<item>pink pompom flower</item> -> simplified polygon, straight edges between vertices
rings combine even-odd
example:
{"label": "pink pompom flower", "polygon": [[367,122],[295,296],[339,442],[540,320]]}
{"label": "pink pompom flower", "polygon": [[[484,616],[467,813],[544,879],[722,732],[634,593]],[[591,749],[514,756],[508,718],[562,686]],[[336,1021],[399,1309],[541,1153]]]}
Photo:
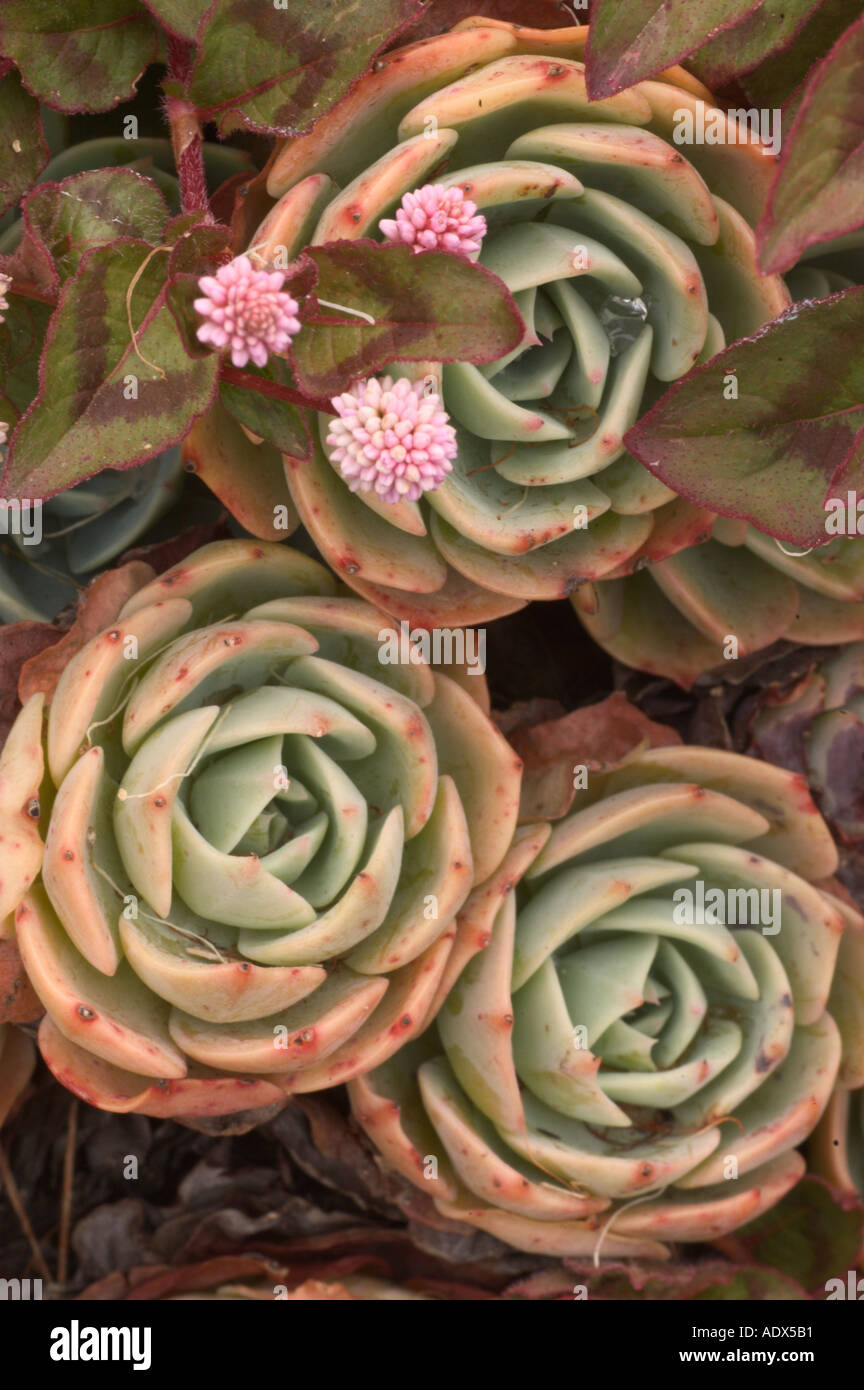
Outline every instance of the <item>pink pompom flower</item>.
{"label": "pink pompom flower", "polygon": [[458,186],[450,187],[435,183],[405,194],[394,219],[380,219],[379,229],[388,242],[412,245],[414,252],[437,249],[464,255],[479,251],[487,229],[486,218],[477,212],[476,204],[465,197],[463,189]]}
{"label": "pink pompom flower", "polygon": [[5,321],[4,315],[9,308],[7,295],[12,283],[12,278],[4,274],[0,273],[0,325]]}
{"label": "pink pompom flower", "polygon": [[215,276],[202,276],[198,283],[204,297],[194,300],[194,307],[205,320],[197,332],[197,338],[219,350],[229,348],[233,365],[242,369],[250,359],[258,367],[265,366],[270,353],[284,353],[300,326],[297,301],[282,289],[285,277],[283,271],[256,270],[247,256],[241,255],[219,269]]}
{"label": "pink pompom flower", "polygon": [[412,383],[406,376],[395,381],[390,376],[360,380],[352,389],[331,400],[338,417],[332,421],[326,440],[334,460],[352,492],[375,492],[387,502],[416,501],[424,492],[437,489],[451,470],[457,451],[456,433],[436,391],[425,393],[423,381]]}

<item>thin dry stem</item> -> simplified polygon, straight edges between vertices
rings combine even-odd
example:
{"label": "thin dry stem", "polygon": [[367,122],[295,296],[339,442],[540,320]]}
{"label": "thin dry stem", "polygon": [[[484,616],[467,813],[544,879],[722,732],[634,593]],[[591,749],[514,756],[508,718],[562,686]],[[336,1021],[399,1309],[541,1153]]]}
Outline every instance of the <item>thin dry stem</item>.
{"label": "thin dry stem", "polygon": [[10,1203],[32,1252],[34,1262],[41,1276],[46,1283],[52,1283],[52,1276],[42,1253],[29,1219],[2,1142],[0,1142],[0,1178],[6,1191]]}
{"label": "thin dry stem", "polygon": [[62,1179],[60,1223],[58,1246],[57,1283],[62,1286],[66,1284],[68,1275],[68,1263],[77,1139],[78,1100],[73,1098],[69,1107]]}

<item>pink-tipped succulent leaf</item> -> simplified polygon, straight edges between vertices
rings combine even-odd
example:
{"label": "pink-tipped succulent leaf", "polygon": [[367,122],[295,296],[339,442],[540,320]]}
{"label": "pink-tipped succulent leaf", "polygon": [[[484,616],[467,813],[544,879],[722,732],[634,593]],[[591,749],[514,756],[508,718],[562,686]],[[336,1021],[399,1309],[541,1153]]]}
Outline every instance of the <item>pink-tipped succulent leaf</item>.
{"label": "pink-tipped succulent leaf", "polygon": [[397,636],[384,616],[359,599],[337,597],[332,576],[318,563],[282,545],[237,540],[209,544],[133,595],[112,626],[94,637],[65,666],[47,716],[47,771],[52,793],[40,827],[38,792],[43,779],[42,695],[27,701],[0,756],[0,835],[6,848],[0,912],[13,915],[25,971],[46,1010],[39,1047],[53,1073],[81,1097],[104,1108],[161,1115],[217,1114],[272,1106],[288,1093],[329,1087],[383,1061],[427,1023],[453,943],[456,913],[475,884],[495,871],[511,840],[519,799],[520,763],[485,713],[483,675],[467,682],[457,660],[435,670],[415,649],[403,663],[389,659]]}
{"label": "pink-tipped succulent leaf", "polygon": [[[526,327],[520,346],[494,364],[432,363],[458,443],[452,469],[438,488],[398,506],[381,506],[381,493],[354,488],[323,429],[311,461],[288,463],[289,485],[302,521],[329,563],[356,591],[395,618],[438,626],[487,621],[533,601],[571,597],[581,623],[614,657],[686,683],[725,660],[730,633],[741,657],[788,636],[806,642],[864,637],[864,548],[846,536],[802,559],[785,555],[770,536],[733,522],[718,528],[714,513],[679,496],[625,449],[625,434],[668,386],[737,338],[756,332],[791,303],[784,281],[758,272],[754,233],[776,170],[769,147],[713,104],[709,91],[679,67],[602,100],[589,101],[583,66],[588,27],[539,30],[475,17],[440,35],[390,53],[306,134],[286,142],[269,167],[267,188],[276,203],[252,241],[283,241],[290,256],[304,244],[370,237],[466,252],[503,280],[514,295]],[[682,114],[696,126],[718,129],[718,143],[678,143]],[[806,293],[826,295],[842,286],[834,270],[809,280]],[[470,206],[487,230],[448,224]]]}
{"label": "pink-tipped succulent leaf", "polygon": [[607,772],[591,771],[591,790],[577,792],[572,813],[554,825],[521,830],[495,877],[473,892],[460,915],[453,958],[461,967],[430,1030],[401,1055],[350,1085],[355,1114],[393,1168],[432,1196],[444,1215],[467,1222],[526,1251],[564,1256],[663,1257],[666,1241],[706,1241],[722,1236],[774,1204],[801,1176],[805,1164],[797,1150],[824,1110],[837,1078],[860,1073],[864,972],[860,969],[862,918],[812,882],[834,871],[836,849],[800,778],[750,758],[702,748],[663,747],[637,753]]}

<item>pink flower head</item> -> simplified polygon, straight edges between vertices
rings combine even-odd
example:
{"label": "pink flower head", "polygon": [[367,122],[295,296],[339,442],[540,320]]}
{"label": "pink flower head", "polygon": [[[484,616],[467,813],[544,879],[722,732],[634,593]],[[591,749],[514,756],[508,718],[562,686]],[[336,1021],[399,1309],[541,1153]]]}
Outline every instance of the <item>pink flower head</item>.
{"label": "pink flower head", "polygon": [[290,294],[282,290],[285,277],[282,271],[256,270],[247,256],[240,255],[219,269],[215,276],[202,276],[198,283],[205,297],[194,300],[194,307],[206,320],[197,331],[197,339],[218,349],[229,348],[234,366],[242,369],[250,359],[258,367],[264,367],[270,353],[283,353],[300,327],[297,317],[298,305]]}
{"label": "pink flower head", "polygon": [[464,255],[479,251],[487,226],[485,217],[477,212],[476,204],[465,197],[463,189],[457,185],[451,188],[436,183],[405,194],[394,219],[382,219],[379,223],[380,231],[389,242],[411,245],[415,252],[438,249]]}
{"label": "pink flower head", "polygon": [[436,391],[425,393],[423,381],[413,383],[405,376],[395,382],[389,376],[358,381],[352,391],[333,398],[332,404],[337,413],[326,438],[333,458],[352,492],[375,492],[387,502],[416,501],[424,492],[437,489],[450,471],[457,452],[456,433]]}
{"label": "pink flower head", "polygon": [[4,274],[0,273],[0,324],[5,321],[4,316],[9,307],[8,301],[6,296],[12,283],[12,278]]}

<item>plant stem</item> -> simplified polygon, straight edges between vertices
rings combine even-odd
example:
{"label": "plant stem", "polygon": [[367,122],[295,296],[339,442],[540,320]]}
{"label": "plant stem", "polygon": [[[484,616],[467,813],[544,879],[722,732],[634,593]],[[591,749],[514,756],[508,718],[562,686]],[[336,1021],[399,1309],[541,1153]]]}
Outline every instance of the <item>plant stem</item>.
{"label": "plant stem", "polygon": [[73,1098],[69,1107],[67,1127],[66,1144],[64,1155],[58,1252],[57,1283],[62,1286],[66,1284],[68,1273],[68,1260],[77,1136],[78,1100]]}
{"label": "plant stem", "polygon": [[[167,95],[166,109],[170,126],[173,152],[180,186],[182,208],[184,212],[200,213],[203,221],[212,223],[214,220],[210,211],[203,160],[203,138],[197,107],[183,96]],[[185,86],[191,69],[192,46],[169,35],[167,40],[169,77],[172,81]]]}
{"label": "plant stem", "polygon": [[17,1185],[2,1144],[0,1144],[0,1178],[5,1188],[10,1203],[30,1247],[36,1267],[44,1281],[50,1285],[52,1277],[32,1228]]}

